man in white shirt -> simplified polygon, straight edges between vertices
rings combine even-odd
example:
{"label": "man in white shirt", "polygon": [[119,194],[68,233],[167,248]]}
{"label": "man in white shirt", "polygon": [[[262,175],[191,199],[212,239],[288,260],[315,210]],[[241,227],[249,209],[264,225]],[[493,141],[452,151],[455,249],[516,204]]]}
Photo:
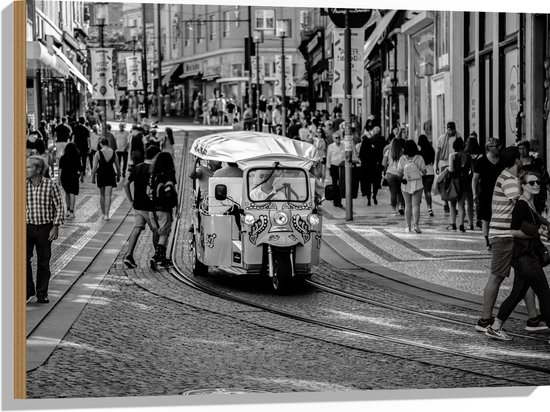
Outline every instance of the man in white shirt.
{"label": "man in white shirt", "polygon": [[[435,160],[435,173],[438,174],[448,168],[449,164],[449,157],[453,150],[453,144],[456,138],[460,136],[456,129],[455,122],[451,121],[447,123],[447,128],[446,133],[440,136],[437,141],[437,148]],[[444,201],[444,210],[447,214],[450,212],[448,201]]]}
{"label": "man in white shirt", "polygon": [[340,166],[344,165],[345,157],[345,151],[344,146],[341,142],[342,137],[342,133],[339,131],[334,133],[333,138],[333,143],[330,144],[327,149],[327,162],[326,166],[330,174],[335,191],[334,206],[337,207],[343,207],[341,202],[340,179]]}
{"label": "man in white shirt", "polygon": [[125,123],[121,122],[119,125],[119,131],[115,132],[115,139],[117,148],[116,152],[119,162],[122,167],[122,176],[125,177],[128,161],[128,155],[130,143],[130,133],[125,130]]}

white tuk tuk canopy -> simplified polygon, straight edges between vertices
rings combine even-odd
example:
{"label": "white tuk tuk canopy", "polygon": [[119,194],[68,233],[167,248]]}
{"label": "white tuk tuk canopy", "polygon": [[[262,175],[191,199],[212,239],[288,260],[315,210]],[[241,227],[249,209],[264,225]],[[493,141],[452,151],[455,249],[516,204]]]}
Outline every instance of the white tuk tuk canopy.
{"label": "white tuk tuk canopy", "polygon": [[299,167],[308,169],[316,162],[321,161],[316,147],[309,143],[291,139],[283,136],[266,133],[247,131],[238,131],[236,132],[223,132],[197,138],[194,142],[190,151],[194,155],[203,159],[225,162],[237,163],[241,169],[253,166],[270,166],[277,161],[281,166],[292,167]]}

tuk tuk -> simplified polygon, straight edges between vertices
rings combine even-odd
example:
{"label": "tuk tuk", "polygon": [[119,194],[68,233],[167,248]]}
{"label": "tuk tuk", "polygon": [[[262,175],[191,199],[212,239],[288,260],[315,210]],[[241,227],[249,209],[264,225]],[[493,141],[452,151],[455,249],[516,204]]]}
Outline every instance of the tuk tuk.
{"label": "tuk tuk", "polygon": [[272,134],[248,131],[224,132],[196,138],[190,151],[200,161],[210,160],[237,164],[242,171],[242,176],[218,177],[216,173],[208,181],[208,194],[199,194],[198,187],[194,185],[192,237],[189,243],[194,276],[207,275],[209,267],[216,268],[233,275],[251,275],[266,276],[270,279],[273,290],[279,294],[287,293],[310,276],[312,268],[319,263],[320,256],[322,219],[320,209],[321,197],[316,194],[316,181],[319,189],[318,178],[310,172],[320,161],[317,149],[311,144]]}

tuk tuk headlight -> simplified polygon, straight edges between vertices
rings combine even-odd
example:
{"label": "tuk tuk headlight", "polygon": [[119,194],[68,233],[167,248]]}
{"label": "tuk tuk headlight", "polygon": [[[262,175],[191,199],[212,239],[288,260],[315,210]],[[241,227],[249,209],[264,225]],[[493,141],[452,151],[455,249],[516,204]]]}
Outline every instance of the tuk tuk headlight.
{"label": "tuk tuk headlight", "polygon": [[274,214],[273,218],[274,224],[280,226],[285,225],[287,224],[289,219],[288,218],[287,214],[283,212],[278,212]]}
{"label": "tuk tuk headlight", "polygon": [[307,219],[310,225],[313,226],[319,225],[320,221],[319,215],[315,214],[310,214]]}
{"label": "tuk tuk headlight", "polygon": [[244,215],[244,223],[248,225],[252,225],[255,221],[255,217],[252,215],[247,213],[247,214]]}

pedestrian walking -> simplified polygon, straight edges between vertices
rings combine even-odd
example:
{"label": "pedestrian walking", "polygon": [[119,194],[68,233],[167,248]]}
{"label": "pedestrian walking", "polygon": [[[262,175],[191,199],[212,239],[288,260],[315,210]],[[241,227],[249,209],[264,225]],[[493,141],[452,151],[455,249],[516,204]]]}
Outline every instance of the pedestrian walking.
{"label": "pedestrian walking", "polygon": [[202,105],[203,121],[203,125],[211,125],[211,107],[209,102],[206,98]]}
{"label": "pedestrian walking", "polygon": [[222,93],[216,101],[217,112],[218,116],[218,125],[222,126],[224,124],[226,112],[225,113],[226,107],[226,100],[223,93]]}
{"label": "pedestrian walking", "polygon": [[[39,156],[31,156],[27,159],[26,166],[26,250],[27,255],[26,294],[27,300],[36,295],[38,303],[49,303],[48,292],[51,274],[50,265],[52,242],[58,238],[59,227],[63,222],[64,208],[59,186],[50,179],[43,176],[45,164],[43,158]],[[33,279],[32,266],[32,259],[36,248],[36,284]]]}
{"label": "pedestrian walking", "polygon": [[166,258],[166,246],[169,235],[171,231],[173,209],[175,208],[176,217],[179,218],[179,212],[178,195],[176,189],[175,165],[172,156],[167,152],[161,152],[155,156],[150,166],[150,174],[149,189],[153,205],[153,210],[151,213],[151,217],[158,229],[159,239],[153,257],[149,260],[151,269],[156,270],[160,267],[167,267],[172,264],[170,260]]}
{"label": "pedestrian walking", "polygon": [[550,289],[539,256],[540,250],[545,247],[540,238],[541,234],[547,236],[550,228],[550,223],[537,212],[534,203],[535,197],[539,193],[541,184],[540,176],[534,172],[528,170],[520,177],[521,187],[521,194],[512,211],[510,230],[513,237],[512,258],[511,264],[514,269],[514,280],[511,292],[501,305],[496,317],[485,333],[490,337],[501,340],[511,340],[511,338],[502,327],[520,301],[525,298],[529,290],[533,290],[539,300],[540,310],[540,315],[530,321],[538,324],[538,328],[542,329],[550,323]]}
{"label": "pedestrian walking", "polygon": [[341,142],[341,133],[338,132],[333,134],[333,143],[328,146],[327,151],[327,161],[326,166],[331,177],[333,188],[334,186],[334,199],[333,203],[335,207],[343,207],[341,200],[341,184],[340,167],[344,165],[345,157],[345,151],[344,146]]}
{"label": "pedestrian walking", "polygon": [[116,140],[113,133],[111,132],[112,128],[110,124],[107,124],[106,127],[105,137],[108,139],[109,143],[109,147],[116,153],[117,149],[118,151]]}
{"label": "pedestrian walking", "polygon": [[378,172],[378,165],[374,145],[372,139],[369,135],[365,134],[359,148],[360,172],[360,182],[362,195],[367,197],[367,206],[371,206],[371,196],[374,203],[376,206],[378,204],[377,199],[378,190],[380,189],[381,181]]}
{"label": "pedestrian walking", "polygon": [[[474,131],[470,133],[470,134],[466,142],[464,150],[465,153],[469,154],[472,160],[472,180],[475,169],[477,161],[482,155],[480,147],[478,143],[477,137],[477,133]],[[481,220],[477,216],[477,210],[478,206],[474,200],[473,194],[473,190],[468,190],[465,201],[466,209],[466,213],[470,222],[470,229],[474,231],[473,225],[474,217],[476,220],[476,227],[482,228]]]}
{"label": "pedestrian walking", "polygon": [[273,114],[272,105],[268,104],[266,109],[265,116],[265,123],[267,126],[267,132],[270,133],[274,133],[273,126]]}
{"label": "pedestrian walking", "polygon": [[45,143],[43,139],[37,139],[35,142],[35,155],[42,157],[45,163],[45,167],[43,173],[45,177],[49,178],[51,177],[50,170],[50,157],[46,149]]}
{"label": "pedestrian walking", "polygon": [[65,152],[60,159],[59,165],[61,186],[65,192],[65,197],[67,209],[66,218],[73,219],[75,216],[74,210],[75,210],[76,197],[79,193],[79,179],[83,173],[81,153],[75,143],[69,142],[65,148]]}
{"label": "pedestrian walking", "polygon": [[95,184],[97,174],[97,185],[100,190],[100,204],[103,220],[108,222],[112,196],[112,191],[120,179],[120,167],[114,150],[109,145],[109,139],[103,137],[100,143],[101,148],[96,154],[94,158],[94,165],[92,171],[92,183]]}
{"label": "pedestrian walking", "polygon": [[435,177],[435,167],[434,169],[435,151],[431,143],[425,134],[421,134],[418,139],[418,145],[420,148],[419,154],[424,160],[426,167],[426,174],[422,176],[423,189],[428,209],[428,214],[430,217],[434,217],[432,202],[432,189]]}
{"label": "pedestrian walking", "polygon": [[[133,268],[137,267],[133,254],[140,235],[145,228],[146,223],[152,232],[153,247],[156,251],[159,239],[158,228],[151,214],[154,209],[152,201],[148,193],[148,188],[150,177],[150,171],[152,160],[160,151],[158,147],[152,146],[147,149],[145,161],[135,166],[130,173],[124,187],[126,195],[134,210],[134,227],[128,241],[128,249],[123,263],[129,268]],[[133,186],[133,194],[130,187]]]}
{"label": "pedestrian walking", "polygon": [[492,200],[496,181],[503,169],[502,163],[500,161],[500,144],[499,139],[494,137],[489,139],[486,145],[486,154],[477,160],[474,166],[474,174],[472,180],[473,201],[477,206],[477,218],[482,222],[482,231],[486,241],[486,247],[489,251],[491,247],[489,239],[489,226],[492,214]]}
{"label": "pedestrian walking", "polygon": [[175,143],[174,136],[172,128],[166,126],[165,130],[165,134],[163,144],[161,148],[162,151],[165,151],[169,153],[173,156],[174,156],[174,145]]}
{"label": "pedestrian walking", "polygon": [[78,124],[74,127],[73,132],[73,140],[79,152],[81,159],[82,175],[85,175],[86,169],[86,162],[91,145],[91,137],[89,128],[85,125],[86,121],[85,117],[81,116],[79,119]]}
{"label": "pedestrian walking", "polygon": [[517,143],[517,146],[520,152],[522,165],[521,168],[522,171],[529,171],[536,172],[540,177],[540,190],[535,194],[534,201],[535,208],[540,215],[548,211],[548,197],[550,186],[550,177],[544,165],[540,156],[535,156],[531,151],[530,141],[524,140]]}
{"label": "pedestrian walking", "polygon": [[426,167],[423,159],[418,153],[418,147],[414,140],[407,140],[404,147],[403,154],[398,163],[397,168],[398,176],[401,181],[401,189],[405,203],[405,210],[406,228],[408,232],[414,231],[417,233],[422,233],[419,227],[420,205],[423,189],[422,176],[426,174]]}
{"label": "pedestrian walking", "polygon": [[398,164],[403,152],[403,149],[400,143],[400,139],[394,138],[390,143],[389,147],[386,148],[383,159],[384,173],[390,192],[390,202],[394,215],[400,214],[404,216],[405,201],[401,189],[401,180],[398,174]]}
{"label": "pedestrian walking", "polygon": [[244,130],[252,130],[254,122],[254,117],[252,109],[249,104],[245,104],[245,109],[243,113],[243,126]]}
{"label": "pedestrian walking", "polygon": [[[449,161],[449,171],[457,189],[458,194],[456,198],[452,200],[450,209],[451,213],[451,224],[446,228],[456,231],[457,227],[456,222],[458,213],[459,229],[462,233],[466,231],[464,226],[465,216],[465,201],[472,189],[472,161],[470,155],[464,152],[464,144],[462,138],[458,137],[453,141],[453,148],[454,152],[450,154]],[[470,215],[470,230],[474,230],[473,223],[473,219]]]}
{"label": "pedestrian walking", "polygon": [[234,123],[233,120],[235,114],[236,106],[233,100],[234,99],[228,99],[226,105],[226,114],[227,112],[228,125],[232,125]]}
{"label": "pedestrian walking", "polygon": [[117,149],[116,152],[119,163],[121,165],[122,177],[125,178],[128,162],[129,151],[130,141],[130,133],[125,130],[125,123],[121,122],[119,125],[119,130],[115,133],[115,137]]}
{"label": "pedestrian walking", "polygon": [[[438,174],[442,173],[448,166],[449,157],[452,151],[452,145],[455,139],[460,136],[456,129],[455,122],[449,121],[447,125],[446,133],[440,136],[437,141],[437,148],[435,160],[435,173]],[[448,201],[444,201],[444,212],[449,214],[450,210]]]}
{"label": "pedestrian walking", "polygon": [[[491,253],[490,274],[484,289],[482,315],[475,326],[476,330],[484,332],[493,324],[494,318],[492,314],[502,281],[510,275],[512,262],[514,239],[510,231],[513,210],[516,202],[520,195],[520,186],[517,176],[520,165],[520,154],[518,148],[511,145],[502,151],[500,160],[504,169],[496,179],[492,201],[492,215],[490,225]],[[524,298],[529,317],[525,328],[530,331],[534,331],[547,329],[546,324],[542,324],[535,306],[535,295],[532,289],[529,289]]]}
{"label": "pedestrian walking", "polygon": [[99,149],[99,142],[101,139],[101,135],[99,131],[99,126],[96,124],[92,126],[92,129],[90,133],[90,150],[88,154],[88,156],[90,167],[90,172],[93,168],[93,160],[96,153]]}
{"label": "pedestrian walking", "polygon": [[58,162],[63,152],[66,145],[71,139],[72,133],[72,129],[67,123],[67,117],[63,116],[59,125],[55,129],[56,158]]}
{"label": "pedestrian walking", "polygon": [[[139,126],[135,125],[132,128],[132,134],[130,144],[130,159],[132,163],[132,167],[141,163],[145,160],[145,148],[142,130]],[[128,171],[131,172],[131,170]]]}

